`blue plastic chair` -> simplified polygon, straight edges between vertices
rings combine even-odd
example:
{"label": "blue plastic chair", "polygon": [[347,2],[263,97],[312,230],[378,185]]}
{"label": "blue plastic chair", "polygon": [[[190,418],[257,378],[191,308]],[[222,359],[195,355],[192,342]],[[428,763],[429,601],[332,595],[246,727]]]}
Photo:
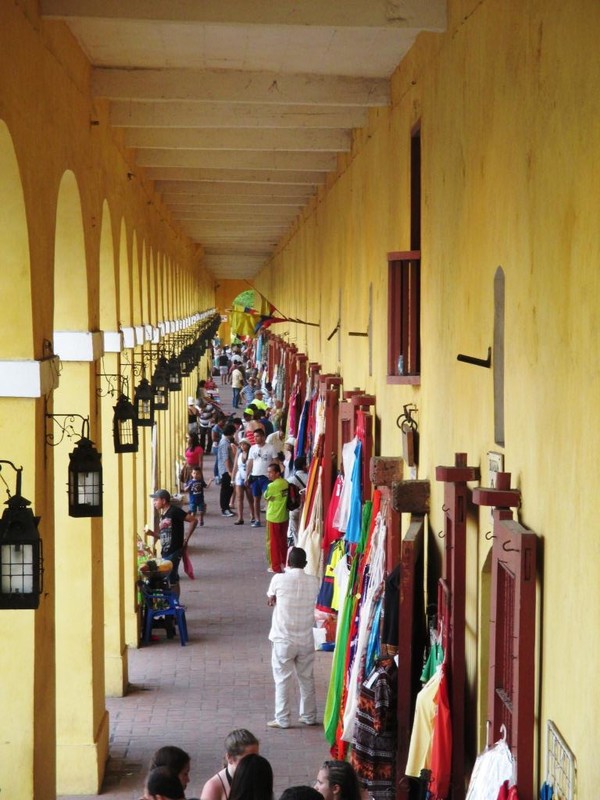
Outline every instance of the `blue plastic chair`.
{"label": "blue plastic chair", "polygon": [[[163,619],[168,623],[171,619],[177,627],[181,646],[184,646],[189,640],[184,607],[179,602],[174,593],[168,590],[160,589],[151,590],[142,585],[140,589],[144,603],[144,622],[143,643],[148,644],[151,640],[151,636],[155,621]],[[169,636],[169,629],[167,625],[167,636]]]}

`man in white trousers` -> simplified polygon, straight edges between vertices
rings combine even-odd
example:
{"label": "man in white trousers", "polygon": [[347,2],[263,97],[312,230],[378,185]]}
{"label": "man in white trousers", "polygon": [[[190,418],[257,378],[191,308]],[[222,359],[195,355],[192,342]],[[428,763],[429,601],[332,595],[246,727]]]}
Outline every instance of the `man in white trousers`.
{"label": "man in white trousers", "polygon": [[305,550],[294,546],[289,552],[288,565],[285,572],[274,575],[267,591],[267,603],[274,608],[269,638],[272,643],[272,667],[275,686],[275,718],[267,723],[268,727],[285,729],[290,727],[290,695],[292,676],[296,673],[300,691],[300,704],[299,723],[306,725],[315,725],[317,721],[316,696],[313,670],[315,655],[313,633],[315,604],[319,587],[318,578],[303,572],[307,562]]}

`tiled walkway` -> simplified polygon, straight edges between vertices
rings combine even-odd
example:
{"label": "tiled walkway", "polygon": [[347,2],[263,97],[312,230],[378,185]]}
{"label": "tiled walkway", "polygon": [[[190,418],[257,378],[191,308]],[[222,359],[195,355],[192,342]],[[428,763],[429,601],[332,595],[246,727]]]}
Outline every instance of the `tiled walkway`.
{"label": "tiled walkway", "polygon": [[[296,724],[288,730],[269,730],[265,723],[273,717],[274,696],[268,636],[271,612],[266,603],[266,590],[269,582],[264,553],[264,529],[233,525],[234,520],[221,517],[218,500],[219,487],[213,484],[206,493],[208,509],[204,528],[197,528],[189,545],[197,579],[191,581],[183,574],[180,598],[185,605],[191,642],[182,648],[177,638],[167,641],[159,630],[160,641],[129,653],[130,691],[126,697],[106,700],[110,716],[110,757],[101,796],[107,800],[138,800],[147,766],[154,749],[165,744],[175,744],[190,752],[192,759],[191,781],[185,795],[198,798],[204,782],[222,766],[224,736],[235,727],[246,727],[260,739],[261,754],[268,758],[274,769],[276,799],[287,786],[311,782],[328,752],[321,726],[309,728]],[[320,720],[322,715],[332,654],[318,651],[315,666]],[[213,456],[206,458],[205,474],[212,475]],[[230,410],[228,389],[221,393],[225,408]]]}

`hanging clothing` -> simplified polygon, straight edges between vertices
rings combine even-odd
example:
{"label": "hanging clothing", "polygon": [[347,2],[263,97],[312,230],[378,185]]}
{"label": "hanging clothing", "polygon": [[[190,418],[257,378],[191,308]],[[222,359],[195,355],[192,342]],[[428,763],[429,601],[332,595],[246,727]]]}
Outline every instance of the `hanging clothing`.
{"label": "hanging clothing", "polygon": [[362,444],[357,440],[355,451],[355,456],[351,481],[351,489],[350,508],[348,520],[345,533],[345,538],[347,542],[356,543],[360,540],[361,532],[362,487],[361,481],[362,467]]}
{"label": "hanging clothing", "polygon": [[386,658],[379,661],[360,688],[351,755],[351,763],[361,781],[375,800],[387,800],[394,794],[397,739],[397,668],[393,659]]}
{"label": "hanging clothing", "polygon": [[399,563],[392,571],[385,580],[384,607],[384,614],[382,636],[382,642],[395,648],[398,648],[399,626],[399,615],[400,581],[401,567]]}
{"label": "hanging clothing", "polygon": [[437,708],[436,699],[442,676],[441,667],[417,695],[413,725],[405,774],[418,778],[422,769],[428,769],[431,762],[431,749],[433,729]]}
{"label": "hanging clothing", "polygon": [[298,535],[298,546],[305,550],[307,558],[307,563],[305,567],[305,573],[321,578],[322,572],[322,563],[323,553],[321,545],[322,523],[322,467],[319,466],[315,496],[312,503],[310,519],[304,528]]}
{"label": "hanging clothing", "polygon": [[[343,687],[347,644],[353,606],[353,586],[359,557],[355,556],[352,560],[347,583],[347,591],[342,595],[343,601],[339,610],[334,653],[332,661],[331,672],[324,713],[323,725],[326,739],[332,747],[335,741]],[[338,568],[346,560],[342,559],[338,564]]]}
{"label": "hanging clothing", "polygon": [[348,522],[350,511],[352,488],[352,477],[356,455],[356,448],[359,440],[356,437],[352,440],[344,444],[342,448],[342,458],[344,479],[342,491],[337,510],[333,520],[333,526],[343,534],[346,530]]}
{"label": "hanging clothing", "polygon": [[316,604],[317,609],[324,612],[330,612],[334,611],[333,604],[335,577],[335,569],[339,560],[345,556],[345,543],[342,541],[337,541],[330,546],[326,561],[324,574]]}
{"label": "hanging clothing", "polygon": [[450,787],[452,755],[452,729],[447,677],[445,669],[442,669],[442,676],[437,697],[437,712],[434,722],[431,755],[431,775],[430,790],[432,800],[445,800],[448,796]]}
{"label": "hanging clothing", "polygon": [[518,800],[518,792],[516,786],[509,786],[509,782],[507,779],[502,785],[498,794],[497,800]]}
{"label": "hanging clothing", "polygon": [[491,747],[483,751],[476,759],[468,789],[466,800],[497,800],[499,791],[505,780],[512,781],[514,769],[514,759],[505,741],[500,740]]}
{"label": "hanging clothing", "polygon": [[328,550],[333,542],[340,539],[343,534],[335,526],[333,522],[339,505],[344,481],[342,474],[337,475],[333,488],[324,524],[323,541],[323,546],[324,550]]}
{"label": "hanging clothing", "polygon": [[444,650],[438,638],[435,638],[431,645],[429,652],[420,677],[421,682],[426,683],[435,673],[438,668],[444,661]]}
{"label": "hanging clothing", "polygon": [[366,656],[366,649],[373,621],[373,613],[376,602],[383,592],[385,568],[385,546],[387,529],[383,515],[378,514],[372,536],[372,542],[370,547],[369,558],[368,586],[363,587],[363,595],[359,613],[358,626],[358,637],[351,670],[348,680],[348,689],[344,713],[342,738],[346,741],[351,742],[353,736],[359,689],[364,679],[364,667]]}
{"label": "hanging clothing", "polygon": [[367,646],[364,671],[366,675],[370,674],[373,669],[378,658],[380,658],[382,650],[381,645],[381,619],[383,607],[383,593],[375,602],[373,614],[373,620]]}
{"label": "hanging clothing", "polygon": [[360,542],[355,548],[358,564],[352,599],[352,610],[350,616],[350,625],[344,671],[338,721],[334,744],[330,750],[334,758],[345,760],[348,747],[347,743],[343,736],[343,720],[348,698],[348,683],[357,650],[359,631],[360,610],[366,596],[369,583],[370,568],[369,559],[370,546],[375,519],[372,515],[374,502],[366,501],[363,508]]}

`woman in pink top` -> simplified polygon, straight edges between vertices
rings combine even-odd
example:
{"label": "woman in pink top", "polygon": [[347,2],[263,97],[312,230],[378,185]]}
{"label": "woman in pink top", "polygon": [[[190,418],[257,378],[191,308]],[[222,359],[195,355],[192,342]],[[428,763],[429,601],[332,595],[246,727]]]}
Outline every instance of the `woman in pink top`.
{"label": "woman in pink top", "polygon": [[204,451],[199,442],[197,434],[192,433],[187,436],[187,447],[184,455],[186,463],[182,470],[180,478],[184,485],[190,478],[192,469],[199,469],[203,480],[203,459]]}

